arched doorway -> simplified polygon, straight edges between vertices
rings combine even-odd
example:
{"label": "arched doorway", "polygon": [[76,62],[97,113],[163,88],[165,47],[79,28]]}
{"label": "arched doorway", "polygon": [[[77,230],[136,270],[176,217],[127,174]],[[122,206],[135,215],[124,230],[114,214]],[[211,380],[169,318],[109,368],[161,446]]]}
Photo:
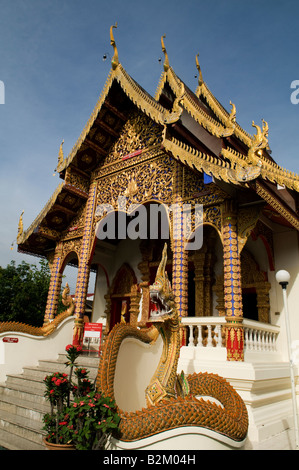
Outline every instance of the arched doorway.
{"label": "arched doorway", "polygon": [[[205,224],[198,228],[203,231],[202,236],[203,243],[200,249],[188,252],[188,316],[208,316],[219,315],[216,304],[217,301],[215,288],[217,279],[223,274],[223,249],[220,237],[215,227]],[[221,288],[223,289],[223,282]]]}
{"label": "arched doorway", "polygon": [[110,317],[108,320],[109,328],[110,332],[115,324],[124,321],[129,324],[130,320],[130,314],[132,291],[137,284],[136,276],[132,268],[125,262],[120,268],[116,274],[111,287],[110,292],[107,297],[107,299],[110,304]]}

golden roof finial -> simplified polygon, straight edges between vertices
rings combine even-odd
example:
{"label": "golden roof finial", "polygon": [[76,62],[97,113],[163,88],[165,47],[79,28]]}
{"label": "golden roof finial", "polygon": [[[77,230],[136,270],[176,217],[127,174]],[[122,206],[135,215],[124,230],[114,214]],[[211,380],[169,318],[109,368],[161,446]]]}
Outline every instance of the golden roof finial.
{"label": "golden roof finial", "polygon": [[119,64],[118,53],[115,41],[113,34],[113,28],[117,28],[117,21],[114,26],[113,24],[110,28],[110,38],[111,46],[113,46],[114,51],[114,55],[111,62],[113,70],[115,70]]}
{"label": "golden roof finial", "polygon": [[23,233],[23,218],[24,210],[23,210],[20,216],[18,226],[18,231],[17,240]]}
{"label": "golden roof finial", "polygon": [[198,72],[198,83],[200,87],[203,83],[203,79],[201,70],[198,59],[199,54],[197,54],[196,57],[196,65]]}
{"label": "golden roof finial", "polygon": [[161,42],[162,50],[164,54],[165,58],[163,66],[164,68],[164,70],[166,73],[169,68],[169,61],[167,52],[165,46],[163,38],[166,38],[166,35],[162,35],[164,36],[161,36]]}
{"label": "golden roof finial", "polygon": [[59,167],[62,163],[64,159],[63,149],[64,139],[63,139],[61,144],[60,145],[58,157],[58,166],[56,167]]}
{"label": "golden roof finial", "polygon": [[232,107],[229,117],[229,120],[231,123],[235,123],[236,121],[236,107],[230,100],[230,104]]}

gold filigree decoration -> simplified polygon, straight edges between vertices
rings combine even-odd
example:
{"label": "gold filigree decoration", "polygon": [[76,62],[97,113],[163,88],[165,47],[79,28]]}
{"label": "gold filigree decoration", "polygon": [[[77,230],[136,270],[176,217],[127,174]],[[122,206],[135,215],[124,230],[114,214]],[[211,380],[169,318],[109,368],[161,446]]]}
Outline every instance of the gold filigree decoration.
{"label": "gold filigree decoration", "polygon": [[153,199],[166,202],[171,200],[172,192],[172,167],[173,163],[170,157],[165,156],[164,158],[153,160],[113,174],[109,177],[99,179],[98,184],[98,189],[97,204],[105,204],[108,200],[115,210],[118,208],[118,198],[126,195],[128,204],[143,203]]}

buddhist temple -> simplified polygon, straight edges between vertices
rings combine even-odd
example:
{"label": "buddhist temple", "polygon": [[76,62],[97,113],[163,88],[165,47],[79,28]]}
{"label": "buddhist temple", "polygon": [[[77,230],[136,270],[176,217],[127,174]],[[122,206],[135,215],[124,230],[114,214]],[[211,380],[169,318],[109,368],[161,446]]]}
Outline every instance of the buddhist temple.
{"label": "buddhist temple", "polygon": [[199,62],[199,56],[194,57],[194,68],[198,78],[197,88],[193,91],[176,75],[168,56],[163,35],[161,41],[164,58],[163,71],[153,98],[127,72],[120,61],[114,35],[116,26],[109,31],[113,53],[111,69],[101,94],[82,132],[68,156],[60,145],[56,170],[62,182],[27,230],[20,221],[17,241],[19,252],[47,258],[51,269],[51,279],[43,327],[51,324],[56,317],[64,270],[67,265],[77,266],[77,281],[72,314],[74,319],[73,342],[79,345],[82,341],[90,272],[97,273],[90,322],[104,324],[104,342],[114,325],[122,321],[141,329],[148,325],[150,300],[149,286],[153,283],[165,243],[167,247],[166,269],[171,283],[181,324],[181,345],[180,368],[188,372],[208,371],[223,374],[240,393],[248,408],[250,437],[253,443],[284,430],[285,420],[292,426],[292,411],[282,290],[274,276],[279,269],[287,269],[292,276],[288,289],[294,355],[299,341],[298,321],[295,317],[298,300],[298,285],[299,176],[281,167],[274,159],[268,141],[271,132],[266,121],[249,123],[251,135],[238,124],[237,102],[220,104],[206,83]]}

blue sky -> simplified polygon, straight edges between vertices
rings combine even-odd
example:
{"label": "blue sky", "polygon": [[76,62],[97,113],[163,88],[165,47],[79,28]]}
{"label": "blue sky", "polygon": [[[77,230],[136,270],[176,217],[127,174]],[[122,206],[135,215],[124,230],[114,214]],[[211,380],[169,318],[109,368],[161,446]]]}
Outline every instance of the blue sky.
{"label": "blue sky", "polygon": [[269,124],[269,141],[273,157],[279,165],[299,173],[298,153],[299,145],[299,106],[291,103],[291,82],[299,79],[298,49],[299,29],[298,2],[294,0],[187,0],[183,1],[171,0],[0,0],[0,79],[5,85],[5,103],[0,105],[0,186],[1,208],[0,243],[0,266],[6,267],[10,260],[36,262],[35,258],[17,253],[16,244],[11,252],[10,245],[16,238],[19,215],[24,210],[24,228],[28,227],[51,196],[60,181],[58,176],[53,176],[60,144],[64,138],[64,152],[66,156],[79,136],[103,88],[110,69],[110,60],[102,61],[103,54],[108,53],[112,56],[109,32],[110,26],[118,21],[118,28],[114,31],[120,61],[129,74],[151,94],[155,93],[162,70],[159,59],[162,55],[160,38],[164,34],[170,65],[194,92],[197,86],[195,57],[198,52],[204,80],[221,103],[228,109],[230,100],[236,104],[238,122],[250,133],[256,133],[251,126],[252,119],[259,125],[263,117]]}

